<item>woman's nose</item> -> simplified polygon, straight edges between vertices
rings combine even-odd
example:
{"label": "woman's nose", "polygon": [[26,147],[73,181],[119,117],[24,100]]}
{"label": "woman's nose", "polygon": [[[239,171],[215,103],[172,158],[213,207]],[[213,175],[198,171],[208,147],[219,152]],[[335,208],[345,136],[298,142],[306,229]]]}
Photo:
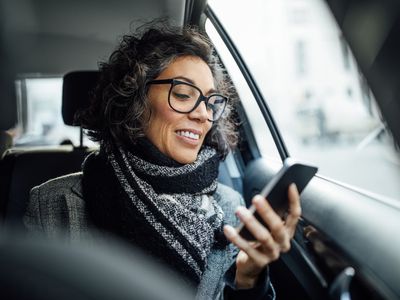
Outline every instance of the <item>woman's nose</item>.
{"label": "woman's nose", "polygon": [[208,112],[207,110],[205,101],[201,101],[197,107],[190,113],[189,114],[189,118],[198,120],[202,122],[204,122],[208,120]]}

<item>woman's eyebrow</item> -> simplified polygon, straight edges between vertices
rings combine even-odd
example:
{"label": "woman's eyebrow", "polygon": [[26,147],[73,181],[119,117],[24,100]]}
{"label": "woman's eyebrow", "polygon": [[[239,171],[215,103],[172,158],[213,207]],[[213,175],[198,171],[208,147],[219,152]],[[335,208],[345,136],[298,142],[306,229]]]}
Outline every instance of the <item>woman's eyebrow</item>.
{"label": "woman's eyebrow", "polygon": [[[193,85],[197,86],[194,82],[194,81],[189,78],[188,78],[184,76],[176,76],[178,77],[174,77],[174,79],[178,79],[178,80],[180,79],[185,81]],[[217,91],[216,89],[212,88],[211,89],[207,91],[208,92],[204,93],[204,95],[213,94],[211,93],[216,93]]]}
{"label": "woman's eyebrow", "polygon": [[176,76],[178,77],[174,77],[174,79],[178,79],[178,80],[180,79],[185,81],[191,84],[195,85],[194,81],[186,77],[182,76]]}

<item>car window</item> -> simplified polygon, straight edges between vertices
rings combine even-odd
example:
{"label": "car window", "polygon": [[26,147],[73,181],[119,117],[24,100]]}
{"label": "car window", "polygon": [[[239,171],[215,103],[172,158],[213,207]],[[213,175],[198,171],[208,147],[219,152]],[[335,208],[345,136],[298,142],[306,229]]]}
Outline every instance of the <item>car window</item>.
{"label": "car window", "polygon": [[[231,79],[234,84],[240,100],[246,114],[246,120],[254,130],[253,129],[254,138],[256,139],[259,150],[263,155],[278,162],[280,161],[280,158],[278,150],[269,131],[262,130],[267,126],[263,116],[258,107],[258,105],[249,87],[246,82],[244,77],[226,46],[216,30],[208,19],[206,22],[206,30],[216,49],[223,63],[229,74]],[[257,130],[258,127],[261,130]]]}
{"label": "car window", "polygon": [[[319,174],[354,187],[383,196],[398,199],[400,194],[400,156],[380,114],[373,95],[334,19],[324,1],[320,0],[254,0],[251,5],[225,0],[210,0],[209,4],[240,52],[260,88],[278,126],[291,156],[319,165]],[[267,132],[267,125],[261,124],[252,124],[256,131]],[[245,107],[252,120],[255,108]],[[229,5],[229,14],[225,11]],[[266,130],[260,130],[261,126]]]}
{"label": "car window", "polygon": [[58,145],[70,141],[75,145],[79,145],[79,137],[80,133],[79,128],[65,125],[62,119],[61,109],[62,105],[62,78],[58,77],[46,78],[24,77],[16,81],[17,96],[18,98],[17,106],[18,114],[18,124],[13,130],[15,133],[15,146],[31,146]]}

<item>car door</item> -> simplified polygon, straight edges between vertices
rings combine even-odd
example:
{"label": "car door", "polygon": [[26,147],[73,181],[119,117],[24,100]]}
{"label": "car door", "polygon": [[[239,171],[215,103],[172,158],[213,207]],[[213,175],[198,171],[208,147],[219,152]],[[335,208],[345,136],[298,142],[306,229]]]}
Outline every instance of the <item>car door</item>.
{"label": "car door", "polygon": [[253,1],[252,5],[211,0],[205,11],[204,25],[231,77],[238,94],[237,110],[241,141],[233,156],[235,164],[230,175],[243,181],[243,195],[248,206],[253,195],[261,190],[280,168],[284,159],[289,157],[319,165],[319,171],[301,196],[303,212],[290,251],[271,265],[271,278],[279,299],[398,299],[400,295],[398,280],[400,276],[400,239],[397,231],[400,227],[399,152],[389,124],[377,98],[370,86],[370,78],[365,78],[330,10],[324,1]]}

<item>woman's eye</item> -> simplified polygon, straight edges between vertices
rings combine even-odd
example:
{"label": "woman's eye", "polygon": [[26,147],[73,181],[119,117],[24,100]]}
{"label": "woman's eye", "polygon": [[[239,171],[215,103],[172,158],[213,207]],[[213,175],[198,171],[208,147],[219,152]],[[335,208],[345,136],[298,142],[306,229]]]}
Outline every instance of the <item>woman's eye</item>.
{"label": "woman's eye", "polygon": [[182,100],[186,100],[192,98],[189,95],[181,93],[174,93],[173,96],[177,99]]}

